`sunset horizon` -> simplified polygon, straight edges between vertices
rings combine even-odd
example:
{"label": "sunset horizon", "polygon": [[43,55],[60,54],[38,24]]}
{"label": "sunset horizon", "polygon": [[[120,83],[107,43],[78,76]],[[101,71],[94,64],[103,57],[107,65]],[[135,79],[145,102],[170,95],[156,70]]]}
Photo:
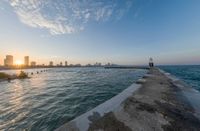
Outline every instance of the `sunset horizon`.
{"label": "sunset horizon", "polygon": [[200,0],[0,0],[0,131],[200,131]]}
{"label": "sunset horizon", "polygon": [[[200,64],[200,45],[198,21],[200,20],[198,12],[199,11],[197,2],[191,3],[186,1],[182,2],[177,2],[168,1],[163,2],[159,1],[149,1],[151,0],[137,1],[128,0],[125,2],[103,2],[98,3],[92,2],[89,4],[78,2],[64,2],[63,6],[57,2],[35,2],[30,0],[26,2],[13,0],[13,1],[4,0],[0,2],[0,13],[1,19],[0,23],[1,31],[1,41],[0,64],[2,66],[5,55],[13,55],[15,60],[22,60],[25,55],[30,56],[33,61],[37,61],[38,64],[48,64],[50,60],[58,63],[66,60],[73,64],[79,63],[84,65],[85,64],[98,62],[105,63],[110,62],[123,65],[143,65],[147,63],[149,57],[153,57],[156,63],[160,65],[193,65]],[[48,14],[48,11],[59,13],[56,15]],[[57,7],[55,8],[49,5],[53,4]]]}

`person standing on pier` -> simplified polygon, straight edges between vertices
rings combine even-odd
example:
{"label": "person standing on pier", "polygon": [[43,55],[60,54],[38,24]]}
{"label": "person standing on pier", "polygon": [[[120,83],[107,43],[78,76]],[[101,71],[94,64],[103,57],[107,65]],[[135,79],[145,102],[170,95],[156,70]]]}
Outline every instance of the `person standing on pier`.
{"label": "person standing on pier", "polygon": [[154,67],[153,59],[151,57],[149,60],[149,66],[150,68]]}

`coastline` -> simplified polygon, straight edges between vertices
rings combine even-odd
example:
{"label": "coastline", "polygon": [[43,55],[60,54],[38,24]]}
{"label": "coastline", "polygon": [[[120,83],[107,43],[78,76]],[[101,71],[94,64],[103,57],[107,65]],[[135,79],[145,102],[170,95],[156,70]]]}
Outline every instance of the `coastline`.
{"label": "coastline", "polygon": [[[100,105],[88,112],[87,112],[71,121],[65,124],[55,131],[83,131],[90,130],[88,131],[99,130],[111,131],[114,130],[127,131],[136,130],[153,131],[155,130],[160,131],[177,130],[186,131],[190,130],[192,131],[196,131],[200,130],[200,120],[196,117],[198,117],[198,107],[195,107],[191,102],[192,99],[189,99],[184,93],[188,88],[177,79],[170,76],[170,74],[156,68],[154,68],[149,70],[148,74],[144,76],[144,79],[138,80],[137,84],[138,88],[129,92],[129,95],[124,95],[123,92],[111,99]],[[120,94],[125,97],[124,98],[118,97]],[[120,100],[122,101],[117,101],[117,105],[115,100]],[[107,105],[107,108],[101,108]],[[113,98],[115,103],[112,102]],[[115,99],[117,97],[119,99]]]}

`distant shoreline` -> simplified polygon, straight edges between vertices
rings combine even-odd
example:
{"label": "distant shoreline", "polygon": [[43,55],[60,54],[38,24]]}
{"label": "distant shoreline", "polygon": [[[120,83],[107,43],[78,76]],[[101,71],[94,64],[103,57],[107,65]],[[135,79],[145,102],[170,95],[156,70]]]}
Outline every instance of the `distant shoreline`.
{"label": "distant shoreline", "polygon": [[[108,69],[149,69],[149,67],[144,65],[137,65],[139,66],[135,65],[123,65],[107,66],[106,65],[98,66],[91,65],[91,66],[86,65],[78,66],[74,65],[72,66],[68,65],[70,66],[37,66],[21,67],[10,67],[0,66],[0,71],[3,70],[12,70],[27,69],[32,69],[47,68],[70,68],[74,67],[75,68],[80,67],[78,68],[83,67],[83,68],[87,67],[100,67]],[[199,64],[194,64],[196,65],[190,64],[192,65],[157,65],[157,67],[172,66],[200,66]]]}
{"label": "distant shoreline", "polygon": [[145,66],[37,66],[35,67],[0,67],[0,71],[3,70],[13,70],[28,69],[34,69],[49,68],[82,68],[95,67],[99,67],[107,69],[149,69],[149,67]]}
{"label": "distant shoreline", "polygon": [[[0,67],[0,71],[3,70],[14,70],[27,69],[35,69],[48,68],[70,68],[75,67],[73,68],[87,67],[92,67],[92,66],[51,66],[53,67],[49,66],[39,66],[35,67],[24,67],[20,68],[16,67],[17,68],[13,67],[12,68],[10,67]],[[93,68],[94,67],[96,66],[93,66]],[[102,67],[103,69],[103,66]]]}

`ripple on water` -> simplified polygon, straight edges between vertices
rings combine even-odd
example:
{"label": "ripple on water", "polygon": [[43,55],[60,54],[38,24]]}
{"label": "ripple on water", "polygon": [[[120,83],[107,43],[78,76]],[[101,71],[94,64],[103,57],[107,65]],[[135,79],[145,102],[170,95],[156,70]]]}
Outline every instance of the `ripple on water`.
{"label": "ripple on water", "polygon": [[[0,124],[0,130],[22,130],[24,129],[32,131],[45,130],[50,131],[60,126],[66,122],[87,111],[93,108],[117,94],[129,86],[143,75],[147,71],[143,70],[118,70],[114,69],[94,68],[54,68],[42,73],[33,75],[31,79],[23,80],[14,80],[9,83],[5,81],[1,83],[0,94],[0,109],[1,117],[0,122],[3,124]],[[26,71],[32,72],[36,72],[36,69],[28,70]]]}

